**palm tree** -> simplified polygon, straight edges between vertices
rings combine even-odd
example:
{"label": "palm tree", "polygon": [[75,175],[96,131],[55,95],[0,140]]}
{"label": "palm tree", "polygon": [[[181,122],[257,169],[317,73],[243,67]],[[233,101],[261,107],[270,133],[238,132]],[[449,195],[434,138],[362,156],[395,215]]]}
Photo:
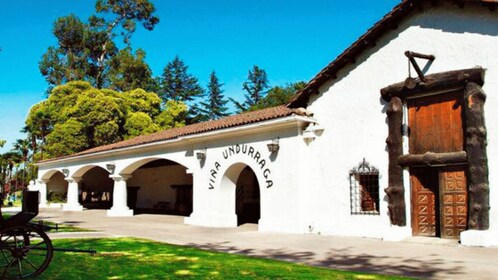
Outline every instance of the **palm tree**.
{"label": "palm tree", "polygon": [[28,181],[32,179],[34,175],[33,175],[35,171],[35,163],[36,159],[35,155],[36,155],[38,151],[38,147],[42,147],[38,145],[38,144],[36,132],[31,132],[29,126],[26,126],[20,131],[27,134],[27,141],[29,138],[29,150],[31,151],[31,155],[29,157],[29,164],[27,161],[26,164],[31,168]]}
{"label": "palm tree", "polygon": [[[5,183],[10,184],[14,176],[13,170],[15,166],[17,166],[20,161],[20,155],[16,153],[11,151],[3,154],[3,158],[5,166]],[[16,181],[16,187],[18,184],[16,179]]]}
{"label": "palm tree", "polygon": [[6,158],[4,154],[0,154],[0,185],[3,187],[5,185],[7,176],[8,164]]}
{"label": "palm tree", "polygon": [[17,163],[17,167],[22,166],[21,173],[22,173],[22,177],[21,186],[26,186],[26,169],[28,161],[28,157],[30,148],[30,141],[27,139],[17,139],[14,145],[13,152],[18,154],[20,159]]}
{"label": "palm tree", "polygon": [[[44,146],[46,142],[46,137],[49,133],[51,129],[51,123],[50,114],[44,110],[38,109],[31,117],[27,126],[23,130],[29,134],[32,144],[33,151],[33,155],[37,153],[39,147],[40,150],[40,156],[42,160],[43,158]],[[37,140],[41,141],[40,145],[38,145]]]}

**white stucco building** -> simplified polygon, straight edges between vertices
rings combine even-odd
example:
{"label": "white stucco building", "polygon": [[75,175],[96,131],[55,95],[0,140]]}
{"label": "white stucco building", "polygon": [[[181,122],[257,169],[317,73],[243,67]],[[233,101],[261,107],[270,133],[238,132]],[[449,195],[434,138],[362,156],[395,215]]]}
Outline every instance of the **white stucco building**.
{"label": "white stucco building", "polygon": [[36,188],[42,192],[41,204],[46,205],[49,193],[67,191],[67,201],[63,210],[82,211],[83,206],[109,208],[108,215],[124,216],[145,210],[185,215],[185,223],[213,227],[233,227],[246,222],[258,223],[260,231],[269,231],[361,236],[398,240],[414,235],[432,236],[436,238],[459,238],[464,245],[490,246],[498,244],[498,127],[494,108],[498,108],[498,17],[494,1],[440,1],[406,1],[401,3],[315,76],[288,105],[252,112],[139,137],[61,158],[40,162]]}

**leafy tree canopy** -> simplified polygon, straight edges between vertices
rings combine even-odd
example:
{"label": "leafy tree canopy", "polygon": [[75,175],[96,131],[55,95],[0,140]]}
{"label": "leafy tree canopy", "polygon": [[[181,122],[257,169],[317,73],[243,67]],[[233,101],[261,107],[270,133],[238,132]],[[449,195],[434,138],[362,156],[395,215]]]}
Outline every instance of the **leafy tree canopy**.
{"label": "leafy tree canopy", "polygon": [[273,87],[268,91],[267,95],[258,102],[249,108],[250,111],[256,110],[283,105],[287,104],[291,99],[297,91],[301,90],[305,87],[306,83],[302,81],[301,82],[291,83],[284,86],[277,86]]}
{"label": "leafy tree canopy", "polygon": [[124,126],[124,129],[128,132],[125,138],[131,138],[140,135],[144,134],[148,134],[159,131],[159,125],[155,124],[149,115],[145,113],[141,112],[136,112],[134,113],[130,113],[128,117]]}
{"label": "leafy tree canopy", "polygon": [[[119,90],[130,90],[139,87],[149,88],[151,80],[150,70],[144,61],[145,53],[140,50],[133,55],[130,48],[130,39],[136,28],[136,24],[141,24],[146,30],[152,30],[159,20],[154,14],[155,8],[149,0],[97,0],[95,7],[96,14],[90,16],[87,22],[84,22],[74,15],[58,18],[54,24],[53,33],[58,42],[57,46],[51,46],[43,56],[39,64],[40,70],[50,87],[64,84],[70,81],[81,80],[86,80],[96,87],[101,88],[109,86]],[[118,50],[115,39],[121,36],[127,47],[123,53]],[[127,70],[127,73],[118,74],[117,71]],[[137,68],[130,67],[132,63],[137,63]]]}
{"label": "leafy tree canopy", "polygon": [[145,61],[146,53],[141,49],[139,49],[133,54],[130,47],[124,49],[119,51],[119,53],[110,60],[109,77],[110,88],[119,91],[127,91],[139,88],[147,90],[152,90],[157,87],[156,82],[152,76],[152,72],[149,66]]}
{"label": "leafy tree canopy", "polygon": [[187,105],[182,102],[177,102],[172,100],[168,100],[165,105],[164,110],[158,115],[154,119],[156,124],[162,129],[168,129],[176,127],[180,127],[185,126],[186,122],[186,117],[188,109]]}
{"label": "leafy tree canopy", "polygon": [[48,99],[39,103],[32,107],[26,121],[26,125],[31,133],[37,135],[38,143],[43,148],[40,152],[45,151],[48,157],[56,157],[70,154],[94,147],[112,143],[138,135],[154,132],[160,129],[180,126],[184,125],[184,118],[187,108],[183,103],[169,101],[163,110],[161,106],[161,100],[157,94],[140,89],[133,90],[121,93],[110,89],[96,89],[87,82],[75,81],[54,88]]}
{"label": "leafy tree canopy", "polygon": [[89,144],[89,140],[85,132],[85,128],[83,124],[74,119],[70,119],[63,123],[55,124],[53,131],[47,136],[47,143],[46,150],[50,158],[50,156],[54,157],[66,155],[78,152],[90,147]]}

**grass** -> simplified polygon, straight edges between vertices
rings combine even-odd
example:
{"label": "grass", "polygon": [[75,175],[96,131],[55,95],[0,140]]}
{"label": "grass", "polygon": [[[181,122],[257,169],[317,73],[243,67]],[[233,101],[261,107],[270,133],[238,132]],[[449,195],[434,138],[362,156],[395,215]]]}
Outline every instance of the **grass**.
{"label": "grass", "polygon": [[138,239],[126,238],[107,238],[103,239],[65,239],[53,241],[55,247],[67,248],[94,249],[98,251],[97,255],[91,256],[87,254],[55,252],[52,262],[48,268],[38,279],[90,279],[94,280],[103,279],[239,279],[406,279],[406,278],[348,272],[326,269],[279,261],[257,258],[225,253],[214,252]]}

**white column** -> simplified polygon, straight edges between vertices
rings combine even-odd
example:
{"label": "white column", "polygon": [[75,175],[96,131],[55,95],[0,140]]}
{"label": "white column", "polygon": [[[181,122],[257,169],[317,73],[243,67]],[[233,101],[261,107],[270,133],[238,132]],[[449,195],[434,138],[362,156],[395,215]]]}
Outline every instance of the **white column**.
{"label": "white column", "polygon": [[79,203],[78,199],[79,183],[80,182],[82,178],[80,177],[73,177],[71,178],[66,178],[66,181],[68,181],[67,202],[63,206],[63,211],[83,211],[83,206]]}
{"label": "white column", "polygon": [[127,185],[126,180],[131,179],[131,175],[111,175],[110,178],[114,179],[113,200],[113,205],[111,209],[106,212],[108,216],[120,217],[133,216],[133,210],[129,209],[127,202]]}
{"label": "white column", "polygon": [[44,179],[40,180],[36,180],[36,188],[39,192],[40,193],[40,197],[39,206],[42,207],[48,207],[47,198],[47,184],[48,184],[50,180],[48,179]]}

